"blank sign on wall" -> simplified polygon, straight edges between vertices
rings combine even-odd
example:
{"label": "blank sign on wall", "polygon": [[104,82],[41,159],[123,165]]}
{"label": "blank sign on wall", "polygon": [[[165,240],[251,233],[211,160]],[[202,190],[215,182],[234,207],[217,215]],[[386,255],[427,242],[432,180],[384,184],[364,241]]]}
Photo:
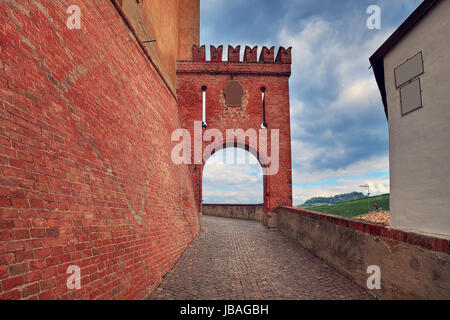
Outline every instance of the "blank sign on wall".
{"label": "blank sign on wall", "polygon": [[406,114],[419,108],[422,107],[422,101],[421,86],[420,79],[416,79],[409,84],[405,86],[400,89],[400,95],[401,101],[402,115]]}
{"label": "blank sign on wall", "polygon": [[395,74],[395,80],[397,88],[404,84],[410,80],[416,77],[424,72],[422,51],[399,66],[394,70]]}

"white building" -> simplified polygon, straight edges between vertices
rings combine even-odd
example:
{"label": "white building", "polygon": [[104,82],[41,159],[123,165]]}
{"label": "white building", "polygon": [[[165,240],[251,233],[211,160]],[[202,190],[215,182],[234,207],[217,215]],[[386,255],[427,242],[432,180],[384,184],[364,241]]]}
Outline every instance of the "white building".
{"label": "white building", "polygon": [[450,0],[425,0],[375,53],[370,59],[381,94],[389,124],[390,155],[391,227],[412,232],[430,234],[437,237],[450,238]]}

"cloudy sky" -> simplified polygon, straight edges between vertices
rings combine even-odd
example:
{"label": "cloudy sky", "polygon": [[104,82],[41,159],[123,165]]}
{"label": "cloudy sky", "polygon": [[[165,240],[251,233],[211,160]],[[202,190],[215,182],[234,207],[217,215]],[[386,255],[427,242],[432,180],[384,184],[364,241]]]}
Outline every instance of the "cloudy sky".
{"label": "cloudy sky", "polygon": [[[388,134],[386,120],[380,97],[368,58],[422,1],[418,0],[287,0],[280,1],[267,0],[201,0],[201,44],[224,45],[224,53],[228,45],[244,45],[275,46],[293,47],[293,60],[290,90],[294,204],[300,204],[312,196],[327,196],[345,192],[362,191],[359,185],[369,183],[372,195],[389,192]],[[262,171],[255,159],[244,151],[227,150],[214,155],[206,164],[203,179],[203,198],[205,203],[262,203]],[[366,11],[369,5],[380,5],[382,18],[380,30],[369,30],[366,26],[368,15]],[[235,159],[235,164],[229,164],[231,159]]]}

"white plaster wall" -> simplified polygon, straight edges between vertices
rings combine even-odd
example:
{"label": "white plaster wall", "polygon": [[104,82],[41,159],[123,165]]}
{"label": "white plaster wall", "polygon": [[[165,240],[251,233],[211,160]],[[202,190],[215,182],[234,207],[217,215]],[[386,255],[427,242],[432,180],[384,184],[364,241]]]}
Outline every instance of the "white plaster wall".
{"label": "white plaster wall", "polygon": [[[450,0],[444,0],[435,6],[384,58],[389,121],[390,155],[391,224],[392,228],[430,234],[450,238]],[[400,92],[395,86],[394,69],[399,65],[419,52],[423,52],[425,74],[421,75],[423,107],[406,115],[401,116]]]}

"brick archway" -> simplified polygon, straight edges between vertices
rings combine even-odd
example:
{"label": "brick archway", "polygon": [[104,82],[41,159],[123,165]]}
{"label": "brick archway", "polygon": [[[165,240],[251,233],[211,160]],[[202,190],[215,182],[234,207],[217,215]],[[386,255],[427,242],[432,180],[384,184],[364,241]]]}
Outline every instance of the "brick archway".
{"label": "brick archway", "polygon": [[[291,50],[280,49],[274,60],[274,48],[268,49],[264,46],[258,61],[257,56],[257,48],[245,48],[244,62],[239,60],[239,48],[228,47],[228,61],[222,61],[222,45],[218,48],[211,47],[212,61],[205,61],[205,46],[193,48],[193,61],[177,61],[177,93],[181,122],[184,128],[188,130],[193,137],[200,132],[201,140],[201,158],[195,156],[195,141],[192,145],[192,162],[190,166],[193,179],[193,185],[199,211],[201,211],[202,197],[202,174],[204,165],[211,154],[226,147],[236,147],[244,149],[255,155],[260,162],[264,173],[264,212],[271,212],[276,208],[283,205],[292,206],[292,181],[289,100],[289,79],[291,72]],[[224,92],[231,82],[238,83],[243,89],[241,106],[228,106]],[[246,134],[256,132],[258,137],[256,143]],[[228,134],[230,130],[242,131],[231,139]],[[265,87],[265,112],[264,112],[261,87]],[[206,117],[202,108],[205,86]],[[261,143],[261,138],[267,135],[267,144]],[[211,132],[228,139],[224,142]],[[208,127],[200,126],[204,117]],[[277,148],[278,148],[278,163],[275,164]],[[262,127],[265,118],[267,128]],[[275,142],[278,135],[278,143]]]}
{"label": "brick archway", "polygon": [[[267,167],[264,155],[259,152],[256,148],[252,147],[248,144],[244,144],[240,142],[236,142],[228,145],[225,143],[221,145],[214,146],[214,148],[210,154],[206,156],[201,166],[200,181],[200,194],[199,192],[200,199],[200,203],[202,203],[203,195],[202,197],[203,190],[203,186],[202,182],[204,169],[208,161],[216,152],[230,148],[235,148],[244,150],[248,152],[255,157],[257,161],[263,172],[265,167]],[[265,212],[270,212],[270,202],[269,193],[270,195],[269,183],[270,175],[263,175],[263,192],[264,208]]]}

